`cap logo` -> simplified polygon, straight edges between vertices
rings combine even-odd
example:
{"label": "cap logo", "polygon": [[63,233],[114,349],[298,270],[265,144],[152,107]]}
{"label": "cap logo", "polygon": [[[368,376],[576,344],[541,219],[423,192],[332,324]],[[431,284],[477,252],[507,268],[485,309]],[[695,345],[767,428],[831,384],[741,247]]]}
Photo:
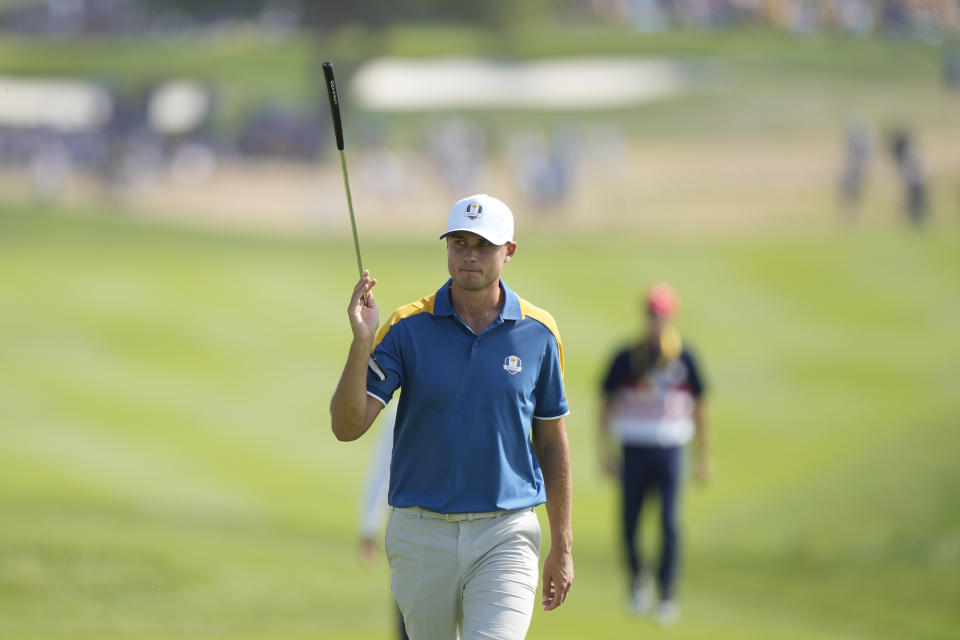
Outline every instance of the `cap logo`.
{"label": "cap logo", "polygon": [[477,202],[472,202],[467,205],[464,215],[469,219],[474,220],[478,218],[482,213],[483,209],[482,205]]}
{"label": "cap logo", "polygon": [[509,374],[514,375],[522,371],[522,362],[520,358],[515,355],[509,355],[504,362],[503,367]]}

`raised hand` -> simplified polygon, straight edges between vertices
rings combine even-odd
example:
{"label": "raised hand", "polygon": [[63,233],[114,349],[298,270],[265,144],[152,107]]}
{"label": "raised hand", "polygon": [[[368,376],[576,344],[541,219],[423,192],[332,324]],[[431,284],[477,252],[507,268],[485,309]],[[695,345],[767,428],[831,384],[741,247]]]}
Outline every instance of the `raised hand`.
{"label": "raised hand", "polygon": [[348,311],[351,327],[355,338],[361,340],[372,341],[375,336],[379,326],[379,311],[374,299],[372,288],[377,281],[371,278],[368,270],[364,270],[362,277],[354,288]]}

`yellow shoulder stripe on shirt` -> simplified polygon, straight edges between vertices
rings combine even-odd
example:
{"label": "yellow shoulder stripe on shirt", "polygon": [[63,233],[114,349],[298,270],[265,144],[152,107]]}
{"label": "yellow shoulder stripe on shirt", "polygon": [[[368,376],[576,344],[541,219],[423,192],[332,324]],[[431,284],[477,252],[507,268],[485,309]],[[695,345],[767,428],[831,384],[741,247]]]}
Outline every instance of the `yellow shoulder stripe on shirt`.
{"label": "yellow shoulder stripe on shirt", "polygon": [[435,293],[403,306],[395,310],[386,323],[382,325],[377,334],[373,348],[375,349],[383,339],[391,327],[403,319],[409,317],[422,313],[432,313],[434,307]]}
{"label": "yellow shoulder stripe on shirt", "polygon": [[529,317],[539,322],[548,328],[557,340],[561,371],[562,376],[564,372],[564,359],[562,342],[560,336],[556,323],[552,315],[548,312],[536,306],[521,298],[519,298],[522,316],[525,318]]}

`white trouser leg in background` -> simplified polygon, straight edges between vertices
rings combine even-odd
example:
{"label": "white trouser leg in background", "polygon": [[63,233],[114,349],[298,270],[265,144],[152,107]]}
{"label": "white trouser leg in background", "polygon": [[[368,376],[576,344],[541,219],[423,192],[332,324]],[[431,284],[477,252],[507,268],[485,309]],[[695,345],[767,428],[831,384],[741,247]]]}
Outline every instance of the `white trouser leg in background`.
{"label": "white trouser leg in background", "polygon": [[493,518],[454,522],[419,516],[410,512],[394,510],[391,514],[386,537],[387,554],[391,567],[393,593],[404,616],[407,632],[412,640],[492,640],[522,640],[527,632],[536,598],[539,576],[538,565],[540,530],[536,514],[529,508]]}

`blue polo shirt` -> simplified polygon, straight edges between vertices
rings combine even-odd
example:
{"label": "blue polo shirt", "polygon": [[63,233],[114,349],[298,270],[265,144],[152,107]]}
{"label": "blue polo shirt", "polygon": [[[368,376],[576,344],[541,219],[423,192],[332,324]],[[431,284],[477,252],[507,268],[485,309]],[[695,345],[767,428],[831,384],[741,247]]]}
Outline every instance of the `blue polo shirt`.
{"label": "blue polo shirt", "polygon": [[437,292],[396,310],[378,333],[374,354],[386,380],[368,372],[367,392],[387,405],[397,388],[402,388],[396,419],[390,475],[389,504],[396,507],[416,506],[446,514],[525,508],[546,502],[543,477],[531,442],[532,418],[556,419],[568,413],[562,378],[562,346],[555,322],[550,314],[519,298],[501,281],[506,301],[497,319],[477,336],[454,312],[451,305],[449,280]]}

